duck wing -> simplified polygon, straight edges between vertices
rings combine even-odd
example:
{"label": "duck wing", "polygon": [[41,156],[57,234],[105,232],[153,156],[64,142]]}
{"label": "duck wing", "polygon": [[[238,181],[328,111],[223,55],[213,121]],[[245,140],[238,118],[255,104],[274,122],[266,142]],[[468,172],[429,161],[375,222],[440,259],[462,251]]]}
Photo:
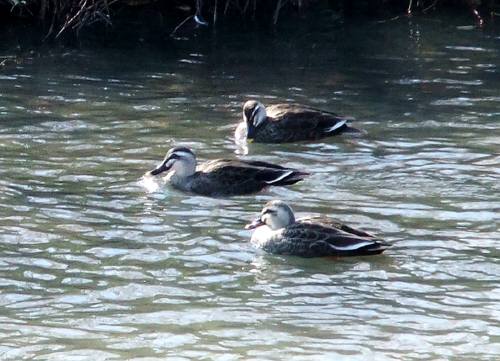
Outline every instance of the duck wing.
{"label": "duck wing", "polygon": [[293,252],[299,251],[301,253],[287,253],[308,257],[335,256],[352,256],[377,254],[382,253],[389,245],[382,240],[371,237],[366,237],[357,235],[333,226],[324,225],[320,223],[298,221],[293,224],[285,228],[282,234],[282,243],[288,245]]}
{"label": "duck wing", "polygon": [[262,181],[267,185],[290,185],[304,179],[309,173],[292,168],[262,161],[237,161],[238,165],[254,169],[255,173],[256,179]]}
{"label": "duck wing", "polygon": [[314,113],[326,115],[326,114],[331,116],[348,120],[353,120],[350,118],[341,116],[334,112],[328,111],[305,105],[296,103],[282,103],[270,105],[266,107],[266,111],[268,115],[272,115],[273,118],[279,118],[286,114],[293,114]]}
{"label": "duck wing", "polygon": [[331,112],[321,110],[297,104],[279,104],[273,105],[266,108],[270,123],[280,127],[282,131],[287,130],[312,138],[317,138],[323,136],[337,134],[347,128],[347,124],[348,119]]}
{"label": "duck wing", "polygon": [[239,163],[243,163],[250,166],[257,167],[266,168],[270,168],[280,170],[289,170],[294,168],[285,167],[277,164],[276,164],[263,161],[258,161],[247,160],[243,161],[239,161]]}
{"label": "duck wing", "polygon": [[320,216],[311,217],[301,218],[299,222],[305,223],[318,224],[322,225],[326,227],[337,229],[356,236],[362,237],[371,238],[375,239],[375,236],[367,232],[349,226],[345,224],[338,220],[333,219],[328,217]]}
{"label": "duck wing", "polygon": [[291,185],[303,179],[309,173],[303,172],[298,170],[260,161],[245,161],[235,160],[219,159],[203,163],[198,169],[197,175],[192,187],[196,187],[195,191],[199,190],[210,189],[210,194],[225,195],[232,195],[253,193],[261,190],[269,185],[278,186]]}

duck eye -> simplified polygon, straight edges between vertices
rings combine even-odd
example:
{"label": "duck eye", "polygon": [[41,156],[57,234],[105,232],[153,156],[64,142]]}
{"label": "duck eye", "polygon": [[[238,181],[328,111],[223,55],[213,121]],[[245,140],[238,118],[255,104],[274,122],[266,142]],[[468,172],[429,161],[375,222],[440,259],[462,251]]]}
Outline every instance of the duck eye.
{"label": "duck eye", "polygon": [[277,211],[270,209],[264,209],[262,213],[262,215],[267,214],[276,214],[277,212]]}

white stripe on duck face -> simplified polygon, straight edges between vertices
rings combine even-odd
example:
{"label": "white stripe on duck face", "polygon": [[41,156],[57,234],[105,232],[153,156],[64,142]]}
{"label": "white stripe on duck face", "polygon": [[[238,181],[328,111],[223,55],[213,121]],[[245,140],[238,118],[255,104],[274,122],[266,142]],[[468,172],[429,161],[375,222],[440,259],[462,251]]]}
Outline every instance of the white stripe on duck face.
{"label": "white stripe on duck face", "polygon": [[194,154],[190,152],[182,151],[176,151],[171,154],[171,155],[175,155],[180,158],[193,158],[194,156]]}
{"label": "white stripe on duck face", "polygon": [[251,115],[251,118],[252,120],[260,108],[260,105],[256,105]]}
{"label": "white stripe on duck face", "polygon": [[267,118],[267,114],[266,109],[264,105],[260,103],[257,104],[259,105],[257,105],[252,113],[253,126],[257,127],[264,122]]}

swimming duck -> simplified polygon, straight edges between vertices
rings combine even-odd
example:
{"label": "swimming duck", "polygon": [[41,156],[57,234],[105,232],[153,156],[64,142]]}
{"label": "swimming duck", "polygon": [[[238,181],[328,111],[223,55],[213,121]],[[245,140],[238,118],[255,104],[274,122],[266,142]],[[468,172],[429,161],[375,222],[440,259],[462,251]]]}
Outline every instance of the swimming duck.
{"label": "swimming duck", "polygon": [[386,242],[363,231],[355,229],[334,220],[323,217],[307,217],[296,220],[293,211],[289,205],[278,199],[267,203],[261,212],[260,217],[244,228],[251,229],[263,226],[262,229],[258,229],[253,233],[251,242],[268,252],[277,254],[292,255],[304,257],[345,256],[356,256],[380,254],[390,246]]}
{"label": "swimming duck", "polygon": [[184,147],[174,147],[168,151],[163,161],[154,169],[148,173],[154,176],[164,172],[171,171],[167,176],[168,181],[174,188],[202,195],[215,197],[247,194],[257,192],[269,186],[282,186],[291,185],[302,180],[308,173],[285,167],[261,161],[251,161],[220,159],[208,161],[198,166],[195,155],[191,149]]}
{"label": "swimming duck", "polygon": [[339,116],[333,113],[301,105],[287,103],[271,105],[266,108],[262,103],[254,100],[248,100],[243,107],[243,121],[238,124],[235,133],[235,139],[237,143],[242,143],[246,140],[250,142],[254,141],[261,143],[276,143],[291,142],[305,140],[314,140],[347,132],[361,133],[359,130],[347,125],[347,118]]}

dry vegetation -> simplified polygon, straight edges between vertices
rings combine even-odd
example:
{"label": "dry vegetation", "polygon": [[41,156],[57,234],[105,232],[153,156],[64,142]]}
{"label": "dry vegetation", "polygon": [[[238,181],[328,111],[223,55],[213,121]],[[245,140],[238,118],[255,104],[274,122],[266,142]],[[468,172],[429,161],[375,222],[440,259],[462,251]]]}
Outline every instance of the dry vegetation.
{"label": "dry vegetation", "polygon": [[479,26],[483,24],[484,18],[494,17],[498,15],[495,11],[499,6],[499,0],[0,0],[0,17],[4,19],[17,19],[43,28],[44,39],[55,39],[64,34],[71,34],[78,35],[82,29],[97,23],[111,25],[113,20],[121,14],[123,9],[140,9],[149,8],[160,13],[164,16],[176,17],[179,24],[184,20],[196,17],[199,23],[215,24],[223,19],[240,16],[248,20],[254,20],[260,17],[265,17],[267,22],[276,24],[282,11],[298,10],[303,11],[314,6],[323,6],[334,7],[341,10],[361,8],[369,5],[371,9],[375,7],[390,7],[402,13],[412,14],[419,12],[427,12],[439,6],[455,6],[470,12],[475,18]]}

